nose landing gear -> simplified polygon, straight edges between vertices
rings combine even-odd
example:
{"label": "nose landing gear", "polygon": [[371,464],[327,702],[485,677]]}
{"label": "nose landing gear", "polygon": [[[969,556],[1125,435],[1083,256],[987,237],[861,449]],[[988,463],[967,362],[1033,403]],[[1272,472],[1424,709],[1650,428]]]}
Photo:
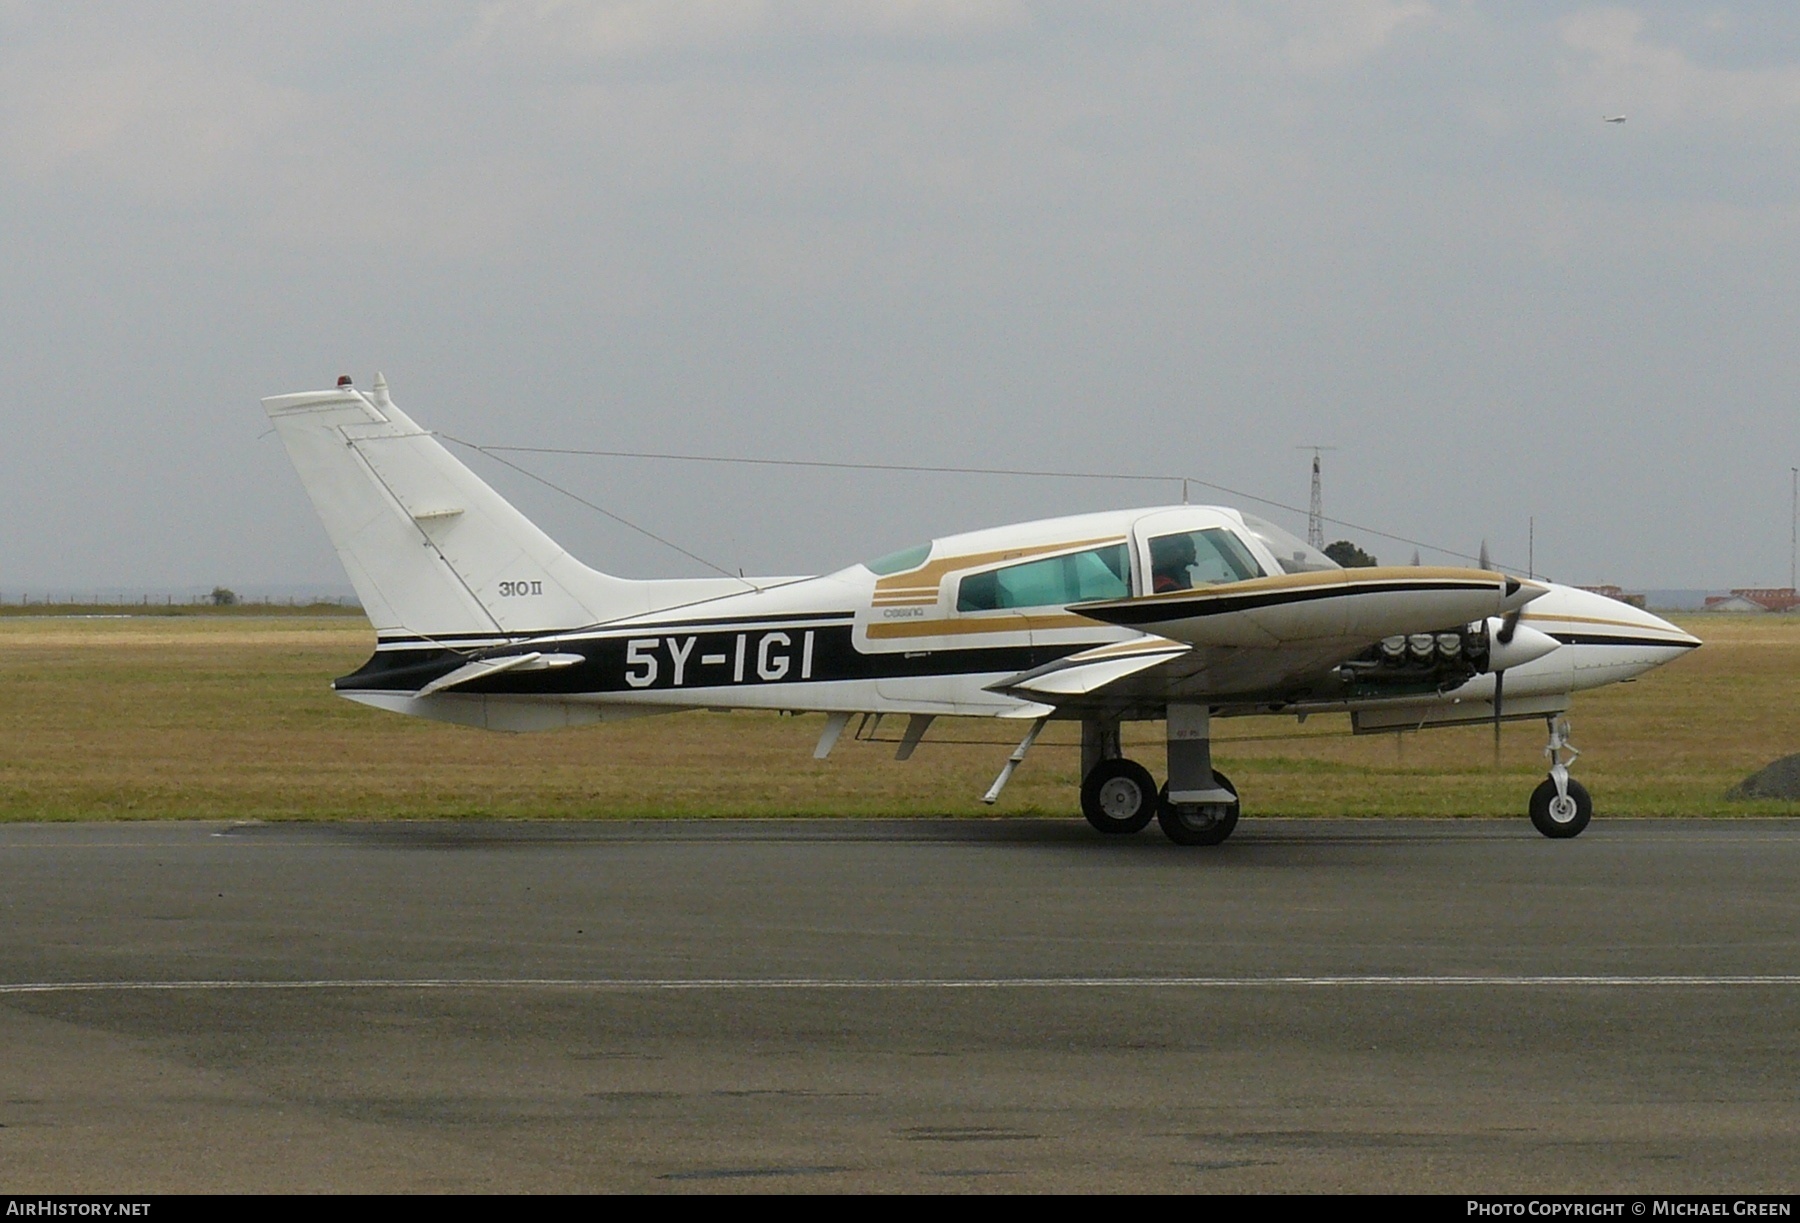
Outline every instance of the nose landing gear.
{"label": "nose landing gear", "polygon": [[1549,776],[1535,789],[1530,802],[1530,818],[1535,828],[1544,836],[1559,839],[1576,837],[1586,828],[1592,816],[1592,800],[1586,788],[1569,776],[1568,766],[1581,753],[1569,744],[1570,727],[1567,717],[1558,715],[1547,719],[1549,741],[1544,753],[1551,761]]}

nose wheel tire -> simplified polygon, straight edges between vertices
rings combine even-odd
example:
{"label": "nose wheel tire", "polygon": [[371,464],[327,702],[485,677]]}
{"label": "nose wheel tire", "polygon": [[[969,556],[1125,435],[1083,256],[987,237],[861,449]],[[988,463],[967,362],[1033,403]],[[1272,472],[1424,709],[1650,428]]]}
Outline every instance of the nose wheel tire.
{"label": "nose wheel tire", "polygon": [[1163,787],[1158,798],[1157,819],[1165,835],[1176,844],[1187,846],[1210,846],[1220,844],[1230,836],[1238,821],[1240,806],[1236,799],[1236,788],[1225,775],[1215,770],[1212,777],[1216,786],[1230,792],[1234,797],[1230,803],[1174,804],[1169,801],[1167,785]]}
{"label": "nose wheel tire", "polygon": [[1081,788],[1081,803],[1084,816],[1093,828],[1104,834],[1129,834],[1141,831],[1156,813],[1156,785],[1149,772],[1136,762],[1121,758],[1102,760],[1088,775]]}
{"label": "nose wheel tire", "polygon": [[1559,796],[1555,781],[1547,777],[1534,791],[1530,804],[1530,818],[1535,828],[1546,837],[1562,839],[1578,836],[1588,824],[1592,815],[1592,801],[1587,789],[1573,779],[1567,780],[1566,797]]}

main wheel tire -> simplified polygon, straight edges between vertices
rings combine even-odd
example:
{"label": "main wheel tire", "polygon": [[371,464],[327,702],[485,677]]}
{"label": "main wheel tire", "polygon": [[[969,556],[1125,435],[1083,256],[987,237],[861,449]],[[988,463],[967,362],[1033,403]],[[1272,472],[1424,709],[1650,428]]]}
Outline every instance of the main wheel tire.
{"label": "main wheel tire", "polygon": [[1137,833],[1147,826],[1156,811],[1156,786],[1153,778],[1144,767],[1123,757],[1101,761],[1088,775],[1081,788],[1081,804],[1084,817],[1099,832],[1110,835]]}
{"label": "main wheel tire", "polygon": [[1187,846],[1208,846],[1220,844],[1230,836],[1238,821],[1240,808],[1235,787],[1225,775],[1215,770],[1213,776],[1215,786],[1229,791],[1234,797],[1229,804],[1220,803],[1175,805],[1169,801],[1167,784],[1158,792],[1157,819],[1165,835],[1176,844]]}
{"label": "main wheel tire", "polygon": [[1554,779],[1546,778],[1534,791],[1530,804],[1530,818],[1535,828],[1544,836],[1559,839],[1575,837],[1583,831],[1591,819],[1593,807],[1589,792],[1578,782],[1569,778],[1566,787],[1567,798],[1560,798]]}

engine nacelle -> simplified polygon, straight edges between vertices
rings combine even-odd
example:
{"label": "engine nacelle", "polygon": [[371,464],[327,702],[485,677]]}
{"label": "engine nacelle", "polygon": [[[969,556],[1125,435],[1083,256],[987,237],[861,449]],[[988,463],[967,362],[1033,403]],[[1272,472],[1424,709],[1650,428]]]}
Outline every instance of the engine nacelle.
{"label": "engine nacelle", "polygon": [[1339,667],[1338,676],[1355,694],[1370,696],[1452,690],[1479,674],[1510,669],[1543,657],[1558,648],[1559,642],[1541,631],[1516,623],[1508,634],[1503,617],[1491,617],[1441,631],[1388,637]]}

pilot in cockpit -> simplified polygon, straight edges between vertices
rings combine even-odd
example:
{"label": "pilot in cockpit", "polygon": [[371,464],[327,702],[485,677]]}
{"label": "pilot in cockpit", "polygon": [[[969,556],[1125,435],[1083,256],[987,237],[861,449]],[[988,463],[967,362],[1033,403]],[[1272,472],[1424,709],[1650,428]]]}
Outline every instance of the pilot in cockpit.
{"label": "pilot in cockpit", "polygon": [[1197,560],[1194,542],[1189,534],[1184,533],[1153,538],[1150,543],[1154,594],[1193,588],[1192,569]]}

